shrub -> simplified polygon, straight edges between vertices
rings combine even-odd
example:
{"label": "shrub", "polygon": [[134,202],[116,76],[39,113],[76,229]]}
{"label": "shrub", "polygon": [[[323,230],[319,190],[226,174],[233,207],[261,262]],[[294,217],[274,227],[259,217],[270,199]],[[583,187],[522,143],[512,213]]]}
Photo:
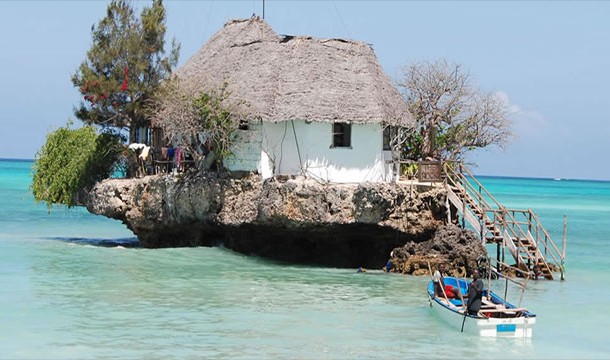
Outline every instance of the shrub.
{"label": "shrub", "polygon": [[50,212],[52,204],[61,204],[71,207],[78,205],[78,194],[91,188],[95,183],[111,176],[122,150],[121,139],[119,135],[109,131],[98,134],[92,126],[87,126],[77,129],[70,129],[71,122],[64,127],[60,128],[48,134],[44,146],[37,152],[33,168],[33,182],[31,186],[31,190],[37,202],[45,201]]}

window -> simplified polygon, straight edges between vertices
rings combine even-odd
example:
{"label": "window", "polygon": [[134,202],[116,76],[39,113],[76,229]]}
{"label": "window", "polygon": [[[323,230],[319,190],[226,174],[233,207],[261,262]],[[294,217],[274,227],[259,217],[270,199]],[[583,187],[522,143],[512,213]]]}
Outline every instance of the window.
{"label": "window", "polygon": [[332,130],[333,128],[333,142],[332,147],[351,147],[351,124],[343,123],[333,123]]}
{"label": "window", "polygon": [[238,129],[241,130],[249,130],[249,122],[246,120],[244,120],[240,119],[239,122]]}

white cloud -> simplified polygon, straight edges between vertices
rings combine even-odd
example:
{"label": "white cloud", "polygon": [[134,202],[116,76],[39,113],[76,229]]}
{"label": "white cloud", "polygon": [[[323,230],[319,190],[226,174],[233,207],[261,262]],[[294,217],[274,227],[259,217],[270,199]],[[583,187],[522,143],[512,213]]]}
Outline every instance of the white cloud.
{"label": "white cloud", "polygon": [[548,131],[550,124],[546,117],[540,112],[535,110],[525,109],[517,104],[511,103],[510,99],[507,93],[500,91],[498,91],[492,94],[505,104],[509,111],[509,116],[513,122],[513,130],[515,134],[520,139],[542,135]]}

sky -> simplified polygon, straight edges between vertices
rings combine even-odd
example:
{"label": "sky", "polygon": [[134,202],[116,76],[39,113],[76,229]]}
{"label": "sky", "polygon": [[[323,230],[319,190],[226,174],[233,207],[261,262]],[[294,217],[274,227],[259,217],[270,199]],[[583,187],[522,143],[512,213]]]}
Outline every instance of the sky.
{"label": "sky", "polygon": [[[468,155],[468,161],[475,163],[474,173],[480,175],[577,179],[610,180],[610,1],[295,1],[265,0],[265,19],[278,34],[307,35],[323,38],[342,38],[358,40],[371,44],[384,70],[393,81],[400,80],[404,66],[418,62],[444,59],[463,66],[481,91],[498,93],[506,99],[512,112],[513,130],[516,136],[506,149],[488,148]],[[32,159],[44,143],[47,134],[73,119],[73,109],[81,97],[69,81],[91,46],[91,26],[105,16],[107,1],[2,1],[0,8],[0,158]],[[179,66],[185,62],[228,20],[263,14],[263,0],[223,1],[166,1],[168,40],[175,37],[181,44]],[[134,6],[138,9],[150,5],[150,1],[135,1]]]}

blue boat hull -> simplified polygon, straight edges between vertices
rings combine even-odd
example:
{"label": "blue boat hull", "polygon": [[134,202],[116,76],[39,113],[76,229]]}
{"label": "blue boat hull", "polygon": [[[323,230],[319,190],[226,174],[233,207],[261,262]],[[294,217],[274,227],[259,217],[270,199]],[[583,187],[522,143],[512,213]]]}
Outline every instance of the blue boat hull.
{"label": "blue boat hull", "polygon": [[[434,296],[434,286],[431,280],[427,288],[430,304],[447,323],[458,330],[467,333],[488,337],[503,337],[526,338],[532,337],[534,325],[536,321],[536,315],[522,308],[518,308],[512,304],[507,302],[492,292],[482,308],[476,316],[465,314],[465,307],[459,299],[448,299]],[[455,290],[458,286],[463,295],[467,293],[468,283],[462,279],[458,280],[453,277],[443,277],[445,285],[452,285]],[[488,297],[486,289],[483,296]]]}

